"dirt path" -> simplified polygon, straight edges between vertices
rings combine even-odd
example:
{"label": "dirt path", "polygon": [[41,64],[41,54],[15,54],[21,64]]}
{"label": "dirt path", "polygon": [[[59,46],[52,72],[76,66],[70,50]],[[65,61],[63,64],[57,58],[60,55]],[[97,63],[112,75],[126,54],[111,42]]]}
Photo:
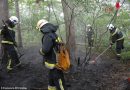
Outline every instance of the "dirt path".
{"label": "dirt path", "polygon": [[[67,82],[67,84],[70,84],[69,90],[130,90],[130,87],[129,89],[125,89],[128,88],[128,83],[126,82],[126,78],[130,77],[130,69],[129,71],[130,66],[125,64],[123,64],[119,61],[113,59],[113,60],[106,58],[102,58],[104,59],[99,59],[96,64],[91,64],[87,66],[86,66],[85,70],[82,70],[81,67],[77,67],[72,69],[69,73],[65,74]],[[46,68],[42,65],[42,56],[40,56],[38,52],[40,47],[31,47],[25,50],[25,54],[21,59],[22,64],[25,66],[18,71],[14,72],[4,75],[6,77],[0,79],[0,86],[5,87],[25,87],[29,89],[29,88],[46,90],[48,81],[47,78],[47,72]]]}

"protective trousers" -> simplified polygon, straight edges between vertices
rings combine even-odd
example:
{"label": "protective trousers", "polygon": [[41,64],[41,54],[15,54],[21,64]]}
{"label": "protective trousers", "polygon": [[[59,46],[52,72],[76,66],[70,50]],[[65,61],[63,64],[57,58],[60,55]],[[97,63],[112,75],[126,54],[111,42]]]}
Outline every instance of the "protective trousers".
{"label": "protective trousers", "polygon": [[48,90],[66,90],[65,82],[63,72],[62,71],[55,68],[53,70],[52,68],[49,72],[49,81]]}
{"label": "protective trousers", "polygon": [[1,62],[3,69],[5,67],[8,69],[6,70],[11,70],[16,66],[20,64],[20,63],[17,52],[16,51],[14,46],[9,44],[2,44],[2,62]]}
{"label": "protective trousers", "polygon": [[124,49],[124,44],[123,46],[124,40],[124,39],[117,41],[116,44],[116,48],[117,58],[120,58],[121,56],[121,50]]}
{"label": "protective trousers", "polygon": [[88,38],[88,45],[89,47],[93,47],[93,42],[94,42],[93,38]]}

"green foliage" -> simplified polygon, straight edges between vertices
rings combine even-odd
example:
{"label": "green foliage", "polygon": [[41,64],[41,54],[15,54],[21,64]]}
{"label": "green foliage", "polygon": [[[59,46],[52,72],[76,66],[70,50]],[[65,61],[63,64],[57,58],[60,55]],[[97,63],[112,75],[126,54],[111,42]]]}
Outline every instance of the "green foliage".
{"label": "green foliage", "polygon": [[[24,42],[25,45],[29,45],[31,43],[38,43],[40,40],[41,36],[42,36],[40,32],[36,31],[36,27],[37,21],[43,18],[46,19],[55,24],[59,24],[60,26],[60,34],[59,31],[57,33],[62,36],[65,41],[65,36],[66,34],[64,22],[64,17],[59,15],[63,12],[62,9],[62,3],[56,0],[41,0],[41,2],[40,3],[36,3],[36,0],[19,0],[20,8],[21,25],[23,42]],[[105,46],[107,47],[109,43],[109,32],[106,32],[107,30],[106,26],[110,21],[113,16],[113,12],[109,14],[104,11],[104,9],[106,6],[110,7],[114,7],[109,3],[101,3],[100,0],[69,0],[72,6],[73,4],[74,8],[75,6],[74,11],[75,27],[76,31],[75,31],[77,43],[78,42],[84,43],[85,32],[86,28],[84,27],[88,24],[91,24],[95,32],[95,43],[98,47],[99,44],[101,44],[101,46]],[[125,33],[128,38],[130,26],[129,23],[130,22],[129,18],[129,14],[130,12],[126,11],[122,6],[122,10],[119,10],[120,16],[116,18],[116,20],[115,25],[118,27],[123,27],[121,30]],[[10,14],[14,14],[15,13],[14,2],[10,0],[9,0]],[[126,43],[130,42],[129,41],[129,39],[126,39]],[[126,44],[126,47],[130,47],[128,46],[130,45]],[[49,10],[49,6],[50,8],[50,13]],[[104,33],[105,32],[107,33]]]}
{"label": "green foliage", "polygon": [[39,45],[37,44],[41,43],[41,39],[43,35],[37,30],[34,30],[30,31],[26,31],[22,33],[23,38],[24,46],[28,46]]}
{"label": "green foliage", "polygon": [[[35,44],[39,42],[40,44],[42,35],[37,29],[36,31],[36,25],[38,21],[38,20],[43,19],[43,18],[48,20],[48,18],[50,18],[49,22],[51,22],[57,24],[57,20],[55,19],[58,19],[59,25],[62,19],[63,21],[63,18],[59,17],[60,13],[62,12],[62,8],[58,8],[61,7],[61,3],[60,3],[56,0],[50,0],[44,1],[40,0],[42,1],[38,3],[36,3],[36,0],[19,0],[20,15],[21,21],[20,21],[22,37],[23,41],[23,43],[25,46]],[[11,15],[15,15],[15,6],[14,1],[9,0],[10,14]],[[61,33],[65,34],[63,30],[65,29],[61,28],[63,29]],[[49,10],[49,4],[50,6],[50,13]],[[56,13],[56,17],[55,15]]]}
{"label": "green foliage", "polygon": [[130,51],[125,52],[121,53],[122,59],[125,60],[129,60],[130,58]]}

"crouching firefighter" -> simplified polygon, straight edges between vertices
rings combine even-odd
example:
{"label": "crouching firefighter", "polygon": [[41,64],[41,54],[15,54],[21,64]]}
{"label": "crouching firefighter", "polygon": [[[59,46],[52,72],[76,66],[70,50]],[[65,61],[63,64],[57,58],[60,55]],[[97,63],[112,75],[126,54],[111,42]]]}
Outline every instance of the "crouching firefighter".
{"label": "crouching firefighter", "polygon": [[60,43],[60,40],[57,35],[56,32],[58,28],[58,26],[56,26],[43,19],[42,19],[38,21],[37,25],[37,29],[39,29],[43,35],[42,40],[42,48],[40,49],[40,53],[43,57],[43,62],[44,60],[45,67],[49,69],[48,77],[49,81],[48,90],[66,90],[65,82],[63,72],[62,70],[58,69],[54,66],[56,66],[56,54],[54,49],[56,46],[55,41],[59,41]]}
{"label": "crouching firefighter", "polygon": [[17,52],[16,53],[15,47],[17,46],[15,40],[15,31],[13,29],[18,22],[18,18],[15,16],[11,16],[8,20],[4,22],[3,20],[3,24],[4,24],[0,30],[0,34],[2,38],[1,39],[2,53],[2,62],[1,60],[2,69],[10,71],[14,69],[14,67],[16,67],[20,65],[20,63]]}
{"label": "crouching firefighter", "polygon": [[109,31],[110,31],[110,38],[111,42],[110,43],[110,48],[115,42],[116,44],[116,51],[117,59],[120,60],[121,58],[121,50],[124,49],[124,44],[123,46],[124,41],[124,37],[122,32],[118,30],[120,29],[116,28],[113,24],[111,24],[107,26]]}
{"label": "crouching firefighter", "polygon": [[87,32],[88,45],[89,49],[91,47],[93,47],[94,38],[93,34],[94,36],[94,32],[91,25],[89,24],[87,25],[86,34]]}

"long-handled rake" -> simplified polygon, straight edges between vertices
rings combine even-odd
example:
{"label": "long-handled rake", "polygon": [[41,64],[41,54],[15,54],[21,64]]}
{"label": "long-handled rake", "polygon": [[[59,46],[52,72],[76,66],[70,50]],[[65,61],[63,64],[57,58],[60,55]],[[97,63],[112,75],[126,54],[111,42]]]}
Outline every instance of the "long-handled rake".
{"label": "long-handled rake", "polygon": [[101,56],[110,48],[112,47],[110,46],[108,47],[100,54],[92,61],[91,62],[91,63],[95,63],[97,59]]}

